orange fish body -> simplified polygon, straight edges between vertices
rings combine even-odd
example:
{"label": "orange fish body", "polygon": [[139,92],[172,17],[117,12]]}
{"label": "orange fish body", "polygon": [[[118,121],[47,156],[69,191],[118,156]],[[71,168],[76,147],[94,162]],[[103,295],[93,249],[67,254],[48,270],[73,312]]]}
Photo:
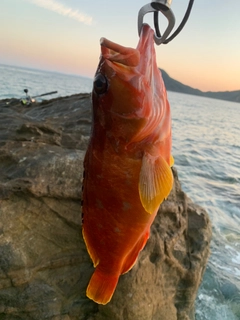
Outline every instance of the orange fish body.
{"label": "orange fish body", "polygon": [[87,296],[99,304],[105,304],[109,302],[114,292],[120,275],[131,269],[148,239],[151,225],[155,217],[161,202],[167,197],[171,190],[173,182],[172,172],[170,168],[172,164],[171,151],[171,126],[170,109],[164,84],[156,64],[153,35],[153,31],[148,25],[144,24],[137,49],[125,48],[106,39],[101,39],[101,49],[102,53],[95,77],[92,96],[93,104],[93,124],[91,138],[84,162],[85,176],[83,186],[83,236],[89,253],[96,269],[90,280],[87,290]]}

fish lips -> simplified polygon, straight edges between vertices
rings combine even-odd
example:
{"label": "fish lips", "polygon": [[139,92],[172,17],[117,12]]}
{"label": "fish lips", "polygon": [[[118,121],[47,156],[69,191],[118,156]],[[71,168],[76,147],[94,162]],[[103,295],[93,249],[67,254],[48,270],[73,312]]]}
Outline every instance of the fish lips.
{"label": "fish lips", "polygon": [[140,52],[136,49],[128,47],[125,47],[111,41],[105,38],[101,38],[100,41],[102,58],[106,60],[110,61],[114,63],[121,64],[125,66],[131,67],[135,67],[138,66],[140,59]]}
{"label": "fish lips", "polygon": [[101,38],[100,42],[101,46],[101,55],[99,64],[95,78],[102,74],[106,78],[108,85],[106,94],[97,95],[93,90],[94,99],[99,99],[99,105],[104,106],[105,111],[108,109],[115,113],[123,115],[128,118],[136,117],[139,118],[145,118],[150,112],[150,107],[145,107],[152,105],[151,101],[155,87],[157,82],[154,78],[155,73],[159,73],[156,63],[154,44],[154,32],[149,25],[145,24],[144,23],[140,36],[139,42],[136,49],[122,46],[105,38]]}
{"label": "fish lips", "polygon": [[148,24],[144,24],[141,31],[139,42],[136,49],[122,46],[109,40],[105,38],[100,38],[101,52],[101,58],[102,62],[105,61],[112,62],[108,64],[115,70],[114,66],[134,68],[134,72],[138,71],[143,74],[145,74],[150,66],[154,56],[155,59],[154,40],[153,41],[154,32]]}

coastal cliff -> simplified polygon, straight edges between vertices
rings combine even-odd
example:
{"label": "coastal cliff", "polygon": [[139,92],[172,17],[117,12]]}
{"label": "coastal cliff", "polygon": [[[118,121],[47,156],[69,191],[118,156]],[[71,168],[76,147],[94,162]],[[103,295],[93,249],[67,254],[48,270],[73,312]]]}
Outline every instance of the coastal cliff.
{"label": "coastal cliff", "polygon": [[205,92],[198,89],[193,88],[178,81],[172,78],[168,75],[168,73],[161,69],[160,68],[162,75],[167,91],[179,92],[180,93],[194,95],[205,97],[222,100],[223,100],[240,103],[240,90],[230,91],[220,91],[216,92],[210,91]]}
{"label": "coastal cliff", "polygon": [[6,320],[37,320],[41,319],[64,320],[194,320],[194,304],[197,293],[207,262],[211,237],[211,223],[205,210],[192,202],[182,190],[174,167],[174,187],[169,197],[161,206],[151,229],[151,236],[132,270],[121,277],[115,293],[110,303],[105,306],[97,305],[86,297],[85,293],[88,282],[93,272],[93,267],[81,235],[81,186],[83,171],[83,160],[90,134],[91,120],[91,103],[89,94],[82,94],[36,103],[30,106],[23,106],[16,100],[0,100],[0,318]]}

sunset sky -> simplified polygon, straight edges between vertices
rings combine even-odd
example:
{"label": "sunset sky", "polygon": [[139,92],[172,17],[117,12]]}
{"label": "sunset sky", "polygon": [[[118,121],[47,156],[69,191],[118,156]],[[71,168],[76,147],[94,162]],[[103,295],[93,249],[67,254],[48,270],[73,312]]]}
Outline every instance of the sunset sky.
{"label": "sunset sky", "polygon": [[[0,64],[14,65],[93,77],[97,66],[100,52],[99,39],[105,37],[124,46],[136,47],[138,40],[137,22],[138,12],[142,6],[152,1],[149,0],[123,0],[117,1],[109,0],[0,0]],[[171,77],[195,88],[205,91],[210,91],[240,90],[240,0],[195,0],[191,15],[183,31],[170,44],[156,46],[157,60],[158,66],[166,71]],[[188,0],[172,0],[172,9],[176,18],[176,27],[180,23],[188,4]],[[145,21],[150,22],[153,15],[148,15]],[[163,23],[165,18],[160,18]]]}

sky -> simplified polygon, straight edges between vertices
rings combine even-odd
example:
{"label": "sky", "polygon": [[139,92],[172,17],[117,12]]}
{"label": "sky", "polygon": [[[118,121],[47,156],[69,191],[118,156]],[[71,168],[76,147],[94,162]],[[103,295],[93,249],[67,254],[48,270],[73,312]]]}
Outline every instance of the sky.
{"label": "sky", "polygon": [[[105,37],[124,46],[136,47],[138,42],[137,18],[140,8],[151,1],[151,0],[53,0],[0,0],[0,64],[13,65],[80,75],[93,78],[97,67],[100,53],[100,38]],[[157,62],[158,66],[163,69],[173,78],[187,85],[205,91],[227,91],[240,90],[240,0],[195,0],[189,20],[182,31],[173,41],[166,45],[156,46]],[[174,13],[176,20],[175,30],[181,21],[188,4],[188,0],[172,0],[171,8]],[[147,14],[144,20],[153,26],[153,14]],[[165,19],[162,14],[160,18],[161,32],[166,25]]]}

